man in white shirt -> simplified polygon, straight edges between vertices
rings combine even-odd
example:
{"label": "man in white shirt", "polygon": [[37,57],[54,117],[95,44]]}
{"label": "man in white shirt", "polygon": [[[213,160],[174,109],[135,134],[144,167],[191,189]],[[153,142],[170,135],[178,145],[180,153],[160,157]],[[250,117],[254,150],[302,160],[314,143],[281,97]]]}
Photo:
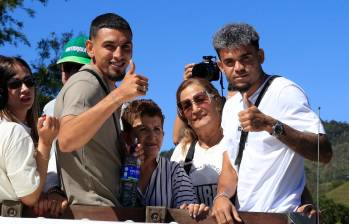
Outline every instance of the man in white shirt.
{"label": "man in white shirt", "polygon": [[[326,163],[331,159],[332,149],[319,118],[311,109],[304,91],[293,82],[282,77],[275,78],[266,91],[257,109],[254,104],[256,100],[267,81],[271,77],[264,72],[261,65],[264,61],[264,51],[259,46],[259,37],[254,28],[247,24],[229,24],[220,29],[214,36],[213,44],[220,59],[218,63],[220,68],[226,75],[229,81],[239,92],[227,101],[223,111],[222,123],[224,137],[220,145],[227,150],[218,184],[217,195],[214,200],[213,213],[219,223],[232,222],[232,213],[234,218],[238,219],[235,207],[229,200],[237,191],[236,208],[241,211],[268,212],[288,212],[295,211],[300,204],[301,194],[305,184],[303,157],[312,160],[317,160],[317,142],[318,136],[320,141],[320,161]],[[249,133],[242,154],[241,163],[237,157],[239,150],[239,144],[242,131]],[[238,175],[238,183],[231,183],[232,175]]]}

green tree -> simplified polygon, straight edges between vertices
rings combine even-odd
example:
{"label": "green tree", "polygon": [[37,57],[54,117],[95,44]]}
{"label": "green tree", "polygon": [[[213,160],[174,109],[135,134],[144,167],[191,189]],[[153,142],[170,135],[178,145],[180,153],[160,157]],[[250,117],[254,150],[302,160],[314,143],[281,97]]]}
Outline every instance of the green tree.
{"label": "green tree", "polygon": [[[0,3],[0,46],[2,46],[6,43],[11,44],[17,46],[18,41],[26,45],[30,46],[30,43],[26,36],[22,31],[24,25],[23,21],[21,21],[13,17],[13,14],[16,9],[24,10],[27,15],[33,18],[35,16],[35,12],[32,8],[28,8],[24,6],[24,0],[1,0]],[[47,0],[35,0],[39,2],[44,5],[49,1]]]}
{"label": "green tree", "polygon": [[349,208],[343,205],[339,204],[337,204],[332,200],[325,197],[320,197],[320,202],[321,216],[320,214],[321,223],[328,224],[345,224],[349,223]]}

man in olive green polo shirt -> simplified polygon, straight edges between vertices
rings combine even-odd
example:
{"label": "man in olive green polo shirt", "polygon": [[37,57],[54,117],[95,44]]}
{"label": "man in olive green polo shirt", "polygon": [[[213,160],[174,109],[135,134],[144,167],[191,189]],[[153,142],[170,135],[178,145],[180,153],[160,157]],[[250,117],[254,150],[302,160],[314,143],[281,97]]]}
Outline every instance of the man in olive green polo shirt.
{"label": "man in olive green polo shirt", "polygon": [[[61,127],[58,137],[58,160],[63,186],[69,201],[73,204],[83,204],[107,206],[120,206],[119,199],[119,192],[121,157],[123,144],[120,138],[120,109],[123,103],[139,96],[145,95],[148,88],[148,78],[135,74],[135,66],[131,60],[132,54],[132,31],[126,20],[116,14],[108,13],[97,17],[92,21],[90,29],[90,37],[86,45],[88,53],[92,60],[90,64],[82,67],[79,72],[73,75],[64,86],[57,98],[55,109],[55,116],[60,117]],[[119,86],[115,89],[115,81],[122,81]],[[130,63],[130,69],[126,74],[126,68]]]}

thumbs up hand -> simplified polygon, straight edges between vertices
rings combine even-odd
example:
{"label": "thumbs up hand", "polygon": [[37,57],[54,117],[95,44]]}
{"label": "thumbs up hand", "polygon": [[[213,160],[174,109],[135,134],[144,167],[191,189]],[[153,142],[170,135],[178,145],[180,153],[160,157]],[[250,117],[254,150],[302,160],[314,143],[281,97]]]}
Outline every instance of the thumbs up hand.
{"label": "thumbs up hand", "polygon": [[139,75],[135,73],[135,65],[131,59],[130,61],[130,68],[127,72],[123,80],[120,85],[117,89],[119,93],[123,95],[122,97],[124,101],[128,101],[131,100],[136,97],[139,96],[145,95],[148,90],[148,80],[145,76]]}
{"label": "thumbs up hand", "polygon": [[243,107],[245,110],[254,106],[254,105],[249,99],[246,92],[244,92],[243,95]]}
{"label": "thumbs up hand", "polygon": [[271,117],[266,115],[259,110],[249,99],[247,93],[243,93],[243,98],[244,110],[240,111],[238,114],[241,127],[243,131],[248,132],[257,132],[265,130],[269,130],[270,123],[272,122],[272,118]]}

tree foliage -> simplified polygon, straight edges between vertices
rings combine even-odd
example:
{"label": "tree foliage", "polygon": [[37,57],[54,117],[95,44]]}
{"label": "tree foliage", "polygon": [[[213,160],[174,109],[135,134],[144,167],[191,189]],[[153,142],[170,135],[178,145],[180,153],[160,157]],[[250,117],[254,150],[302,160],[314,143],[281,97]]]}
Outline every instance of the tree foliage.
{"label": "tree foliage", "polygon": [[328,224],[348,224],[349,222],[349,208],[343,205],[335,203],[334,201],[325,197],[321,197],[320,200],[320,206],[321,216],[320,214],[321,223]]}
{"label": "tree foliage", "polygon": [[40,108],[41,108],[58,93],[62,85],[61,82],[61,76],[59,68],[56,64],[64,45],[68,40],[72,38],[73,32],[71,31],[58,35],[54,32],[50,33],[48,37],[41,39],[37,44],[36,51],[37,49],[37,58],[31,64],[33,71],[34,76],[35,76],[38,88],[38,96]]}
{"label": "tree foliage", "polygon": [[[14,18],[13,14],[16,9],[22,10],[30,17],[35,17],[35,12],[32,8],[24,7],[24,0],[1,0],[0,3],[0,46],[2,46],[6,43],[11,44],[17,46],[18,41],[26,45],[30,46],[30,43],[26,36],[22,31],[24,25],[23,21],[17,20],[19,19]],[[35,0],[44,5],[49,1],[47,0]]]}
{"label": "tree foliage", "polygon": [[[320,188],[321,192],[325,193],[340,185],[348,180],[349,176],[349,124],[344,122],[338,122],[333,120],[328,122],[326,121],[323,122],[326,130],[327,135],[331,141],[333,152],[333,156],[329,164],[323,165],[320,166]],[[316,162],[305,161],[305,165],[307,177],[307,184],[310,189],[315,189],[316,177]]]}

